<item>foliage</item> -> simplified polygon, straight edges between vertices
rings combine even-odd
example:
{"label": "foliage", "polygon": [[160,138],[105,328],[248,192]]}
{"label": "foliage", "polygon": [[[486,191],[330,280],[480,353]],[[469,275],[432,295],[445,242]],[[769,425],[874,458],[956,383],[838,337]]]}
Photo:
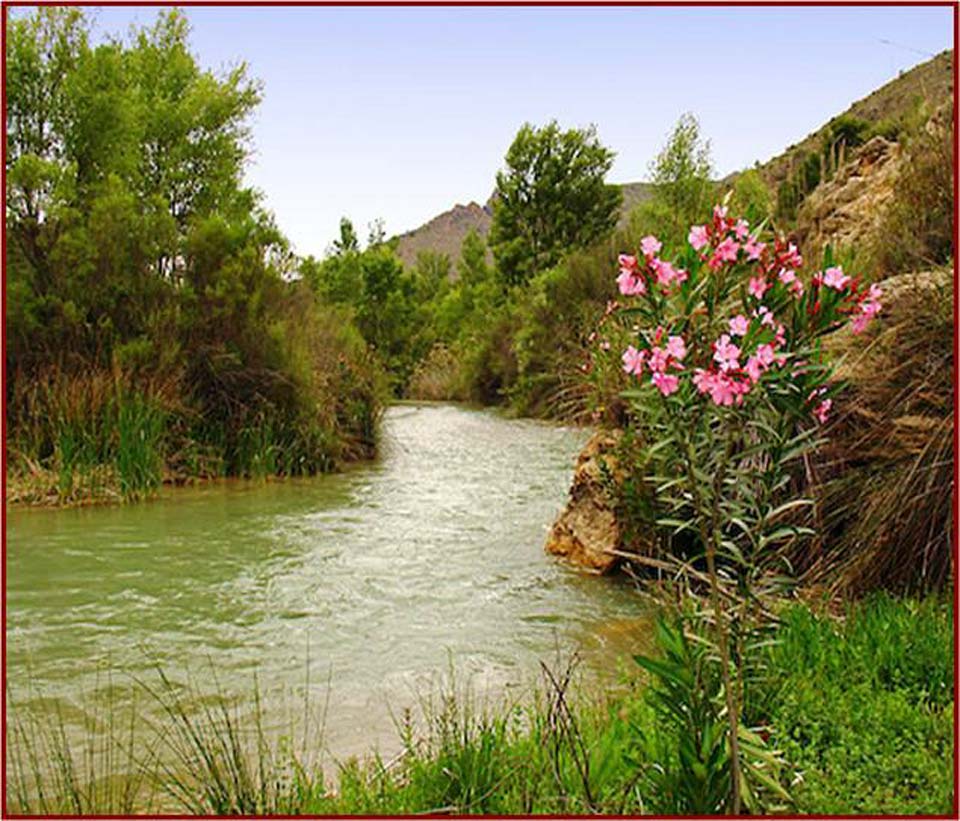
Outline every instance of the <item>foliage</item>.
{"label": "foliage", "polygon": [[703,138],[698,120],[692,113],[686,113],[679,118],[661,151],[651,164],[650,177],[654,187],[654,196],[652,201],[639,207],[640,212],[646,219],[646,232],[657,234],[669,242],[679,243],[689,225],[701,221],[709,211],[713,195],[712,170],[709,141]]}
{"label": "foliage", "polygon": [[776,638],[757,659],[762,671],[745,700],[752,720],[768,723],[771,743],[779,746],[799,771],[793,792],[798,812],[817,814],[948,814],[953,804],[954,745],[953,728],[954,701],[953,612],[949,601],[933,599],[900,601],[875,595],[864,602],[848,608],[843,621],[815,614],[802,606],[787,610]]}
{"label": "foliage", "polygon": [[954,141],[952,105],[941,110],[909,144],[895,183],[896,196],[891,200],[882,214],[870,253],[873,263],[880,271],[888,274],[922,269],[950,263],[955,257],[954,236],[954,176],[953,155]]}
{"label": "foliage", "polygon": [[[618,285],[623,296],[639,298],[622,311],[640,347],[630,344],[622,354],[623,370],[639,378],[649,370],[650,385],[624,392],[632,404],[633,417],[648,444],[640,468],[654,495],[652,525],[688,537],[697,567],[705,560],[711,607],[711,635],[718,648],[731,747],[730,810],[738,814],[744,799],[738,725],[741,689],[760,578],[774,570],[784,547],[801,533],[789,518],[790,512],[810,504],[789,487],[798,465],[816,443],[811,417],[824,422],[833,400],[825,396],[830,370],[821,357],[819,337],[849,320],[857,332],[880,310],[878,287],[864,288],[836,266],[814,274],[808,287],[796,277],[802,261],[795,247],[777,238],[771,243],[761,242],[745,220],[728,218],[726,208],[717,206],[711,223],[692,227],[678,267],[658,256],[663,244],[652,235],[642,239],[638,256],[621,255]],[[721,572],[735,589],[732,604],[721,593]]]}
{"label": "foliage", "polygon": [[[342,417],[317,416],[317,407],[337,407],[336,376],[344,366],[358,376],[349,402],[362,398],[374,416],[378,400],[364,351],[346,342],[336,350],[349,358],[322,372],[307,332],[323,324],[320,308],[304,304],[305,293],[288,279],[294,263],[284,238],[241,177],[249,154],[249,119],[261,95],[242,64],[220,74],[203,70],[189,50],[187,20],[178,10],[163,11],[152,25],[132,31],[127,43],[117,39],[90,46],[87,20],[80,10],[49,7],[10,20],[6,68],[12,79],[7,112],[7,263],[9,307],[6,348],[9,431],[21,448],[18,467],[31,476],[59,472],[58,499],[79,499],[75,467],[130,499],[155,489],[162,475],[298,473],[329,469],[358,434],[369,441],[369,432],[342,426]],[[56,416],[37,416],[57,404],[44,385],[63,383],[75,398],[84,384],[110,381],[137,386],[121,400],[85,408],[78,404]],[[174,386],[176,394],[156,410],[148,384]],[[116,428],[117,443],[104,432]],[[75,436],[80,418],[86,433]]]}
{"label": "foliage", "polygon": [[952,584],[953,527],[951,502],[954,490],[953,423],[954,335],[952,270],[942,270],[916,275],[906,274],[884,281],[890,302],[866,339],[839,333],[829,342],[831,353],[841,361],[841,374],[847,383],[838,401],[841,411],[830,427],[831,442],[815,461],[825,542],[819,553],[802,553],[792,558],[799,570],[812,566],[810,576],[849,594],[881,587],[899,592],[945,590]]}
{"label": "foliage", "polygon": [[599,142],[594,127],[562,131],[555,120],[540,129],[526,123],[518,132],[506,155],[506,168],[497,174],[493,221],[490,242],[502,280],[509,285],[523,284],[537,273],[555,266],[569,250],[585,247],[608,233],[615,225],[622,196],[618,187],[606,184],[604,180],[612,165],[614,154]]}

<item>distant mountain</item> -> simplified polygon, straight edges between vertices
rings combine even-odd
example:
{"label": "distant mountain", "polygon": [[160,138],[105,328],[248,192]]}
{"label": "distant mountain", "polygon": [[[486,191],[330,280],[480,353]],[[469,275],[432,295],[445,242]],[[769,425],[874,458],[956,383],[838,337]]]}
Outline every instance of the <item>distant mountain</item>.
{"label": "distant mountain", "polygon": [[492,199],[482,206],[475,202],[471,202],[466,205],[458,204],[415,229],[399,236],[397,253],[406,267],[412,267],[416,264],[417,256],[422,250],[445,254],[449,257],[454,268],[460,255],[460,245],[472,228],[485,237],[489,231],[492,220]]}
{"label": "distant mountain", "polygon": [[[398,237],[397,253],[406,266],[411,267],[416,264],[417,256],[422,250],[445,254],[449,257],[454,269],[459,258],[461,243],[472,228],[484,237],[488,234],[492,222],[493,196],[483,205],[471,201],[466,205],[459,204],[428,221],[423,225]],[[622,220],[633,207],[650,197],[652,189],[648,183],[637,182],[620,185],[623,192]]]}

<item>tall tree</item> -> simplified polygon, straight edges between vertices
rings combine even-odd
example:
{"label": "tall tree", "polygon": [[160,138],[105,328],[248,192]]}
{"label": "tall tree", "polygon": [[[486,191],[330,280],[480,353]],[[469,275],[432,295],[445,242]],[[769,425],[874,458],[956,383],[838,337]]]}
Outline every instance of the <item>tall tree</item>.
{"label": "tall tree", "polygon": [[705,211],[710,207],[713,187],[710,177],[712,171],[709,142],[702,137],[699,122],[693,114],[685,113],[680,117],[666,143],[651,165],[651,179],[655,189],[655,201],[667,211],[672,234],[681,235],[693,223],[702,220]]}
{"label": "tall tree", "polygon": [[490,243],[502,278],[509,284],[522,284],[537,272],[552,267],[570,250],[587,246],[615,227],[622,196],[619,187],[604,183],[615,155],[598,141],[595,128],[562,130],[555,120],[541,128],[524,123],[506,154],[505,169],[498,172]]}

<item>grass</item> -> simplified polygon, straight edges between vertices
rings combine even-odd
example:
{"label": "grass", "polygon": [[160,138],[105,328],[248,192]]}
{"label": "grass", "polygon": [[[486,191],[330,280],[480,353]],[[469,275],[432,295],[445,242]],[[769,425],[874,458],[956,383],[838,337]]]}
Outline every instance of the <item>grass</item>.
{"label": "grass", "polygon": [[[376,755],[322,767],[322,732],[310,733],[305,720],[296,745],[267,731],[260,697],[255,692],[251,712],[219,691],[212,699],[179,688],[162,676],[145,690],[161,705],[165,719],[154,728],[153,741],[133,743],[131,719],[102,718],[129,734],[109,732],[75,749],[62,720],[16,719],[9,728],[9,811],[78,814],[144,811],[164,800],[181,812],[193,814],[595,814],[678,813],[679,795],[661,787],[685,741],[677,723],[664,714],[639,671],[616,694],[578,691],[572,663],[556,669],[544,668],[543,684],[523,702],[489,708],[453,681],[396,722],[403,753],[390,761]],[[746,720],[767,735],[767,747],[786,762],[780,775],[793,800],[788,808],[797,813],[949,813],[953,800],[953,609],[943,598],[897,599],[883,594],[849,607],[840,619],[798,604],[787,607],[748,684]]]}

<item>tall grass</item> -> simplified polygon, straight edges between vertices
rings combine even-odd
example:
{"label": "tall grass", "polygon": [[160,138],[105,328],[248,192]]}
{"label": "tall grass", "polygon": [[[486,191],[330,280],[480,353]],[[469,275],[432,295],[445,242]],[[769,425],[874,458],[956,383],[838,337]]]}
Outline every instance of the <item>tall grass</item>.
{"label": "tall grass", "polygon": [[6,811],[11,814],[50,815],[132,814],[156,812],[160,810],[158,785],[154,776],[157,765],[155,741],[145,741],[138,727],[139,690],[131,690],[129,703],[122,708],[116,698],[116,689],[108,683],[106,701],[96,700],[84,714],[84,726],[80,728],[70,725],[59,700],[53,701],[53,708],[38,709],[38,705],[48,705],[50,700],[32,697],[21,703],[7,691],[7,780]]}
{"label": "tall grass", "polygon": [[835,354],[844,356],[839,375],[847,387],[835,403],[841,412],[829,430],[830,441],[816,468],[823,483],[820,505],[827,534],[823,555],[797,557],[799,565],[814,565],[809,578],[824,581],[838,591],[856,594],[880,587],[902,592],[945,590],[951,583],[953,467],[953,287],[951,271],[940,270],[929,273],[897,276],[886,281],[885,311],[868,337],[839,336],[831,342]]}
{"label": "tall grass", "polygon": [[87,369],[75,372],[53,367],[31,379],[19,374],[14,380],[9,412],[11,461],[12,472],[26,481],[28,495],[47,496],[60,503],[115,495],[126,500],[139,499],[152,491],[161,483],[167,443],[166,431],[169,417],[177,408],[175,380],[139,380],[120,370]]}

